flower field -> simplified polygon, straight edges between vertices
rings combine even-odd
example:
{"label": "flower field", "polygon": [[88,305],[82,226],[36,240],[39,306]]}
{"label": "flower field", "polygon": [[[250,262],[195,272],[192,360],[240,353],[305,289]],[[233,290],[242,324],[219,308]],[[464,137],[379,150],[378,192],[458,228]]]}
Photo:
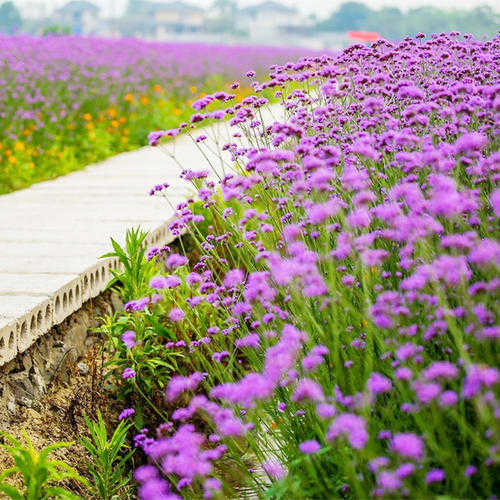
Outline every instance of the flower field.
{"label": "flower field", "polygon": [[[145,139],[150,128],[174,126],[190,116],[190,101],[225,84],[250,69],[261,72],[273,62],[283,62],[301,52],[288,49],[257,47],[233,47],[196,44],[151,43],[132,39],[125,40],[50,36],[44,37],[0,36],[0,194],[64,174],[122,151],[145,145]],[[244,86],[236,96],[240,98],[250,91]]]}
{"label": "flower field", "polygon": [[[116,247],[127,267],[119,277],[126,313],[108,318],[103,327],[116,351],[112,365],[121,396],[128,404],[121,417],[136,424],[134,442],[144,461],[134,474],[141,499],[234,498],[250,494],[272,498],[493,498],[500,487],[498,301],[500,250],[498,239],[500,207],[498,135],[500,98],[497,81],[500,38],[482,42],[454,33],[426,37],[422,34],[395,44],[382,40],[368,47],[356,44],[337,56],[312,57],[272,68],[269,81],[254,84],[255,94],[228,108],[233,135],[221,149],[231,151],[233,171],[216,184],[207,170],[185,171],[202,200],[181,204],[171,228],[190,247],[153,249],[145,256],[137,233],[130,233],[126,254]],[[259,116],[267,101],[260,94],[271,87],[287,112],[287,121],[263,125]],[[215,93],[195,103],[197,122],[215,117],[210,108],[217,100]],[[152,133],[153,144],[177,131]]]}
{"label": "flower field", "polygon": [[[196,196],[180,204],[169,230],[179,238],[169,246],[146,249],[140,228],[129,231],[123,248],[113,241],[113,253],[124,264],[110,284],[125,303],[124,310],[104,317],[99,331],[105,341],[106,383],[122,406],[116,430],[109,439],[101,414],[95,423],[85,417],[90,434],[81,441],[92,459],[82,478],[71,469],[50,481],[72,480],[93,492],[89,497],[158,500],[248,498],[296,499],[433,498],[495,498],[500,490],[500,382],[499,359],[500,218],[499,83],[500,37],[482,41],[454,32],[349,47],[338,54],[301,56],[292,62],[277,63],[285,52],[266,53],[273,62],[266,80],[257,76],[266,59],[248,49],[226,49],[243,53],[227,67],[228,53],[213,53],[209,70],[201,51],[177,56],[181,79],[170,55],[163,54],[164,65],[150,64],[159,46],[139,43],[148,55],[127,51],[119,56],[81,54],[78,68],[57,63],[54,48],[43,67],[44,91],[24,92],[35,66],[10,72],[15,58],[3,69],[21,80],[15,99],[29,100],[51,95],[51,105],[42,100],[40,110],[57,119],[31,135],[9,129],[11,139],[26,144],[38,133],[47,142],[68,133],[67,123],[81,123],[71,131],[80,151],[101,128],[115,146],[149,124],[162,123],[159,129],[149,128],[149,143],[170,153],[168,139],[202,125],[215,125],[192,133],[193,145],[218,161],[182,172],[182,178],[191,182]],[[213,73],[248,82],[241,91],[238,83],[201,94],[188,89],[202,80],[207,90],[216,84]],[[87,64],[102,69],[92,86],[65,85],[72,71],[85,80]],[[179,115],[165,119],[165,108],[186,102]],[[151,195],[169,197],[167,183],[151,188]],[[17,491],[0,475],[0,492]],[[23,456],[22,443],[13,442],[10,454]],[[23,55],[25,62],[36,56],[34,47]],[[75,39],[73,49],[92,42]],[[109,118],[110,98],[117,115]],[[59,94],[73,98],[55,103]],[[9,112],[21,117],[14,105]]]}

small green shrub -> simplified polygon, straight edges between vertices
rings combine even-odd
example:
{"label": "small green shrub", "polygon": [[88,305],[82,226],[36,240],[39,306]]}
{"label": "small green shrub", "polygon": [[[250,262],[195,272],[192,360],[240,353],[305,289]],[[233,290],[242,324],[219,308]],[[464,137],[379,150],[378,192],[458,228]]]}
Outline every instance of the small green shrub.
{"label": "small green shrub", "polygon": [[[6,442],[0,446],[8,452],[16,464],[0,474],[0,491],[13,500],[42,500],[51,498],[64,499],[77,499],[81,498],[59,484],[64,481],[70,479],[88,486],[86,479],[79,475],[77,471],[63,461],[49,458],[50,454],[59,449],[71,446],[72,442],[60,442],[44,447],[41,451],[37,451],[26,432],[23,428],[24,443],[7,433],[1,433]],[[6,479],[17,474],[22,475],[23,485],[20,489],[7,483]]]}
{"label": "small green shrub", "polygon": [[[104,257],[118,257],[123,267],[122,271],[112,271],[114,277],[108,285],[108,288],[115,288],[125,302],[142,296],[148,292],[148,283],[154,271],[154,262],[147,260],[145,256],[146,249],[144,243],[148,233],[143,231],[139,227],[127,230],[126,236],[125,247],[121,247],[112,237],[111,241],[114,251],[101,256]],[[118,283],[122,284],[119,288],[115,287]]]}
{"label": "small green shrub", "polygon": [[98,411],[98,418],[96,422],[84,415],[85,422],[90,434],[90,438],[85,437],[81,438],[80,442],[91,456],[88,467],[93,480],[91,486],[92,492],[104,500],[108,500],[112,498],[124,498],[129,488],[131,474],[128,470],[128,462],[135,450],[130,450],[126,440],[129,424],[122,420],[108,439],[108,432],[102,414]]}

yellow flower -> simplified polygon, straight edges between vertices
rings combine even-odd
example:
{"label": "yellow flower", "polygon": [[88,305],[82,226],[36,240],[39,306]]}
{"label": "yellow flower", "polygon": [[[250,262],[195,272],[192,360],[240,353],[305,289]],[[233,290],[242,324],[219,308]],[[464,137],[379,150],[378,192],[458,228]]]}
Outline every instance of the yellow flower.
{"label": "yellow flower", "polygon": [[180,116],[182,112],[181,111],[179,108],[174,108],[173,110],[173,114],[176,116]]}
{"label": "yellow flower", "polygon": [[195,86],[190,86],[189,89],[191,92],[192,93],[196,93],[197,91],[197,87]]}
{"label": "yellow flower", "polygon": [[13,164],[17,164],[17,158],[13,156],[10,156],[9,158],[9,162]]}
{"label": "yellow flower", "polygon": [[23,142],[17,141],[14,146],[14,149],[17,151],[23,151],[25,150],[25,146]]}
{"label": "yellow flower", "polygon": [[132,102],[134,98],[133,95],[134,94],[128,93],[124,96],[124,100],[127,102]]}
{"label": "yellow flower", "polygon": [[117,112],[116,108],[112,107],[113,108],[109,108],[107,111],[109,117],[112,118],[116,117],[117,113]]}
{"label": "yellow flower", "polygon": [[119,122],[116,120],[112,120],[110,123],[111,127],[116,128],[120,127],[119,126]]}

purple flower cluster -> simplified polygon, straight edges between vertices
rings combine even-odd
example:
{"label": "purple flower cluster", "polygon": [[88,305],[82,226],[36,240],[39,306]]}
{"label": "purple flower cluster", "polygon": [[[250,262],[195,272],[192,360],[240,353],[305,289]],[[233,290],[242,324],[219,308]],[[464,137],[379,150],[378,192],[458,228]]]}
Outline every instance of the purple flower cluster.
{"label": "purple flower cluster", "polygon": [[[199,242],[204,252],[185,279],[190,292],[184,314],[193,320],[182,332],[193,339],[189,360],[198,372],[171,380],[166,393],[169,401],[185,390],[196,391],[200,371],[209,371],[203,384],[206,395],[193,394],[187,407],[176,409],[172,418],[183,423],[168,440],[155,440],[142,448],[165,474],[186,478],[211,475],[216,452],[202,447],[203,438],[188,424],[197,412],[206,415],[223,442],[245,437],[264,459],[262,467],[270,479],[295,484],[313,468],[324,477],[320,485],[309,475],[303,485],[316,483],[324,498],[337,496],[339,483],[358,496],[487,496],[493,492],[493,479],[498,468],[500,402],[499,398],[498,337],[500,155],[497,151],[500,120],[500,86],[497,82],[500,38],[480,42],[467,35],[446,33],[394,43],[382,39],[369,46],[355,45],[335,56],[312,57],[272,67],[268,82],[254,82],[255,95],[226,110],[238,137],[246,136],[248,143],[221,146],[232,153],[235,169],[221,177],[220,192],[209,178],[196,179],[203,207],[214,220]],[[262,93],[273,89],[286,111],[286,118],[267,126],[261,122]],[[184,207],[174,227],[192,228],[196,223],[195,205]],[[206,113],[216,98],[212,96],[195,105]],[[189,456],[177,445],[182,439],[193,443]],[[176,258],[166,265],[172,270],[187,263]],[[466,482],[477,473],[491,482]]]}

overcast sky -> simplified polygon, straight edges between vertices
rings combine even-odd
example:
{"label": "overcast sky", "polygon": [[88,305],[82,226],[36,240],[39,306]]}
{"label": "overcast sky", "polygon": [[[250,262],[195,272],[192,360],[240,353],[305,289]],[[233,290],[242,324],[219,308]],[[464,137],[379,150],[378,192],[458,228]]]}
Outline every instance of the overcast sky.
{"label": "overcast sky", "polygon": [[[366,4],[373,8],[379,8],[385,6],[396,6],[403,10],[424,5],[432,5],[450,9],[457,8],[469,9],[486,4],[492,6],[495,10],[500,11],[500,1],[496,0],[382,0],[364,0]],[[343,0],[281,0],[281,2],[287,5],[296,7],[303,12],[314,13],[319,17],[325,17],[339,6]],[[14,0],[14,3],[18,5],[24,11],[35,6],[37,11],[41,8],[45,9],[46,13],[50,13],[55,8],[65,4],[69,0]],[[127,4],[128,0],[91,0],[94,4],[100,6],[104,15],[121,14]],[[203,7],[209,7],[213,2],[213,0],[186,0]],[[243,6],[259,3],[257,0],[239,0],[238,5]]]}

